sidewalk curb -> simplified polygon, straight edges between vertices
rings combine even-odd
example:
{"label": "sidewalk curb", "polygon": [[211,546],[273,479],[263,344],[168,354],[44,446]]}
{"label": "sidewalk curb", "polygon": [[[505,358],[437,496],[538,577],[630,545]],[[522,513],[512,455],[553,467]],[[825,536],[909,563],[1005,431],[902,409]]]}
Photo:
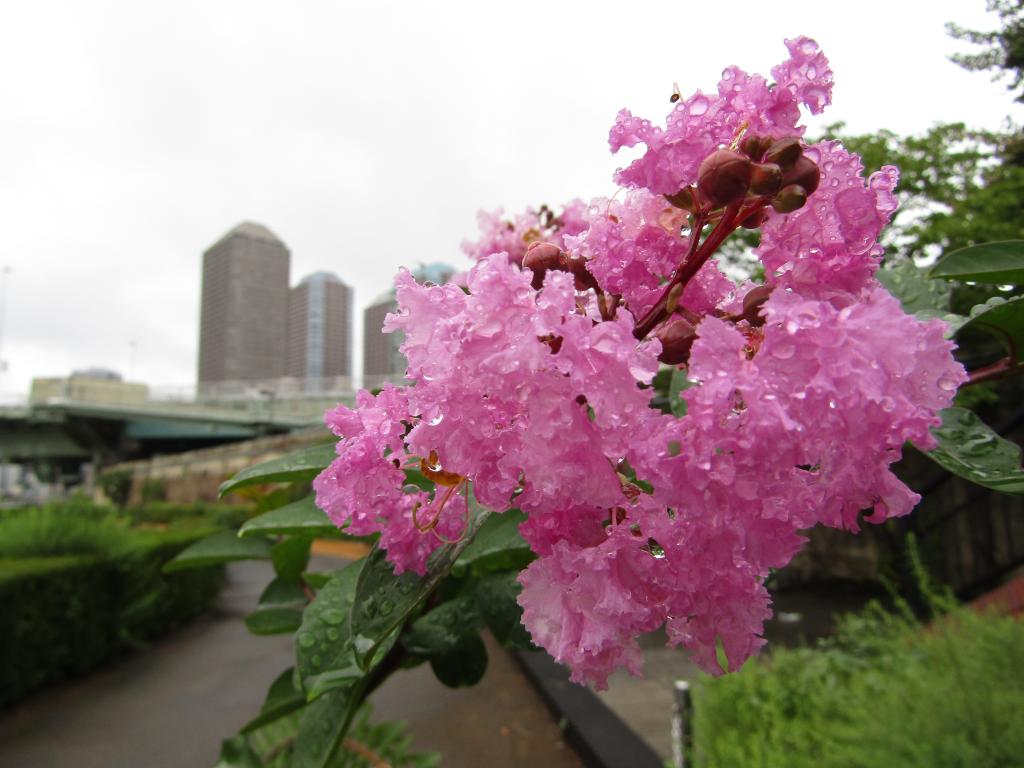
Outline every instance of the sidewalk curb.
{"label": "sidewalk curb", "polygon": [[569,681],[569,672],[546,653],[539,651],[519,651],[512,654],[554,715],[564,723],[565,740],[576,751],[586,768],[663,768],[664,764],[660,757],[589,689]]}

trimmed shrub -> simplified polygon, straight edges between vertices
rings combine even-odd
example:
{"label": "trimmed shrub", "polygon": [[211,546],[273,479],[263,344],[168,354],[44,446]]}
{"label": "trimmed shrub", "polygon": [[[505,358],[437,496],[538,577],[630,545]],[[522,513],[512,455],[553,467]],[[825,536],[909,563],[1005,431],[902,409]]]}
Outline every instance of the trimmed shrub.
{"label": "trimmed shrub", "polygon": [[[124,531],[129,537],[103,555],[98,553],[0,560],[0,706],[9,705],[37,687],[89,671],[116,654],[138,647],[191,619],[209,606],[224,582],[222,568],[205,568],[165,576],[160,567],[189,544],[217,530],[209,527],[190,531],[169,533]],[[7,522],[0,538],[6,535]]]}

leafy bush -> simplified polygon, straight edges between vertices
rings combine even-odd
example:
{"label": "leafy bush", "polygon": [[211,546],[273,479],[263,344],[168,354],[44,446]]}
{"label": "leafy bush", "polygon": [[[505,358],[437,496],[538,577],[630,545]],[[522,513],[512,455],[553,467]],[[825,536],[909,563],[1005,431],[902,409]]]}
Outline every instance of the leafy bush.
{"label": "leafy bush", "polygon": [[964,766],[1000,768],[1024,764],[1024,729],[1020,728],[1020,712],[1024,711],[1024,687],[1020,686],[1024,667],[1024,624],[1011,617],[956,608],[925,627],[907,611],[890,615],[877,606],[841,621],[837,636],[814,649],[776,650],[768,657],[748,663],[739,673],[700,682],[695,692],[695,754],[698,765],[728,768],[732,766],[853,768],[880,766],[923,767]]}
{"label": "leafy bush", "polygon": [[[221,568],[206,568],[175,575],[162,575],[161,566],[198,538],[208,535],[212,528],[180,533],[134,532],[120,527],[92,525],[105,531],[92,539],[84,536],[62,540],[61,547],[83,546],[80,554],[0,560],[0,664],[0,706],[10,704],[39,686],[90,670],[113,655],[151,640],[198,614],[210,604],[224,581]],[[0,543],[6,545],[10,519],[0,527]],[[29,527],[33,536],[44,530],[43,526]],[[114,530],[121,532],[109,540],[102,538]],[[26,530],[17,520],[14,530]],[[79,533],[86,528],[73,527]]]}
{"label": "leafy bush", "polygon": [[130,494],[132,481],[132,474],[130,470],[111,470],[99,476],[99,485],[105,496],[116,506],[122,507],[126,504]]}
{"label": "leafy bush", "polygon": [[152,501],[125,510],[125,514],[135,523],[175,525],[187,520],[199,520],[224,528],[238,528],[251,516],[254,510],[253,505],[239,505],[201,502],[191,503],[183,503],[160,501]]}
{"label": "leafy bush", "polygon": [[0,521],[0,558],[56,556],[63,555],[90,555],[102,558],[116,557],[131,547],[134,540],[133,532],[128,529],[127,522],[109,508],[95,507],[86,511],[48,506],[41,508],[24,509]]}
{"label": "leafy bush", "polygon": [[158,502],[166,500],[167,491],[165,479],[157,478],[150,478],[143,481],[140,491],[142,503],[145,504],[151,502]]}

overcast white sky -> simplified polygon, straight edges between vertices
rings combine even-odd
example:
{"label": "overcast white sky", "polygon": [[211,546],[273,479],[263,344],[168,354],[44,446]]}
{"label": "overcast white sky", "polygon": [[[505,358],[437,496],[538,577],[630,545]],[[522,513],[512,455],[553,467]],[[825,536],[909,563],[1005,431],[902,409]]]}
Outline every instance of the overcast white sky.
{"label": "overcast white sky", "polygon": [[1014,109],[1003,84],[961,70],[945,58],[963,46],[945,36],[945,21],[983,28],[995,26],[980,0],[817,2],[531,2],[302,2],[3,0],[0,12],[0,266],[9,266],[0,355],[9,365],[0,376],[0,396],[27,392],[30,378],[97,364],[155,385],[192,384],[196,369],[201,252],[242,219],[262,222],[278,234],[292,251],[292,282],[317,269],[333,270],[355,288],[359,339],[362,307],[388,286],[397,266],[440,260],[465,266],[458,244],[475,233],[476,209],[503,206],[508,210],[613,192],[611,173],[629,159],[608,154],[606,133],[619,107],[663,122],[673,81],[685,92],[712,89],[728,63],[763,73],[785,56],[783,38],[806,34],[819,40],[835,70],[834,102],[824,121],[845,120],[853,131],[919,132],[937,121],[959,121],[995,129]]}

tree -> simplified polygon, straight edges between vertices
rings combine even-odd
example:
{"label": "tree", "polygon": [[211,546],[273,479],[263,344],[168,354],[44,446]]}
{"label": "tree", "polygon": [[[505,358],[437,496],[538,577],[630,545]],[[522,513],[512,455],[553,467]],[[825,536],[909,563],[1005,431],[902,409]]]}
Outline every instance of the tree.
{"label": "tree", "polygon": [[951,59],[966,69],[976,71],[996,70],[995,79],[1010,77],[1011,81],[1008,87],[1011,91],[1020,89],[1014,100],[1024,103],[1024,0],[988,0],[987,9],[997,14],[1003,26],[993,31],[982,31],[967,29],[953,23],[947,24],[947,29],[951,37],[984,47],[981,51],[969,54],[955,54]]}

